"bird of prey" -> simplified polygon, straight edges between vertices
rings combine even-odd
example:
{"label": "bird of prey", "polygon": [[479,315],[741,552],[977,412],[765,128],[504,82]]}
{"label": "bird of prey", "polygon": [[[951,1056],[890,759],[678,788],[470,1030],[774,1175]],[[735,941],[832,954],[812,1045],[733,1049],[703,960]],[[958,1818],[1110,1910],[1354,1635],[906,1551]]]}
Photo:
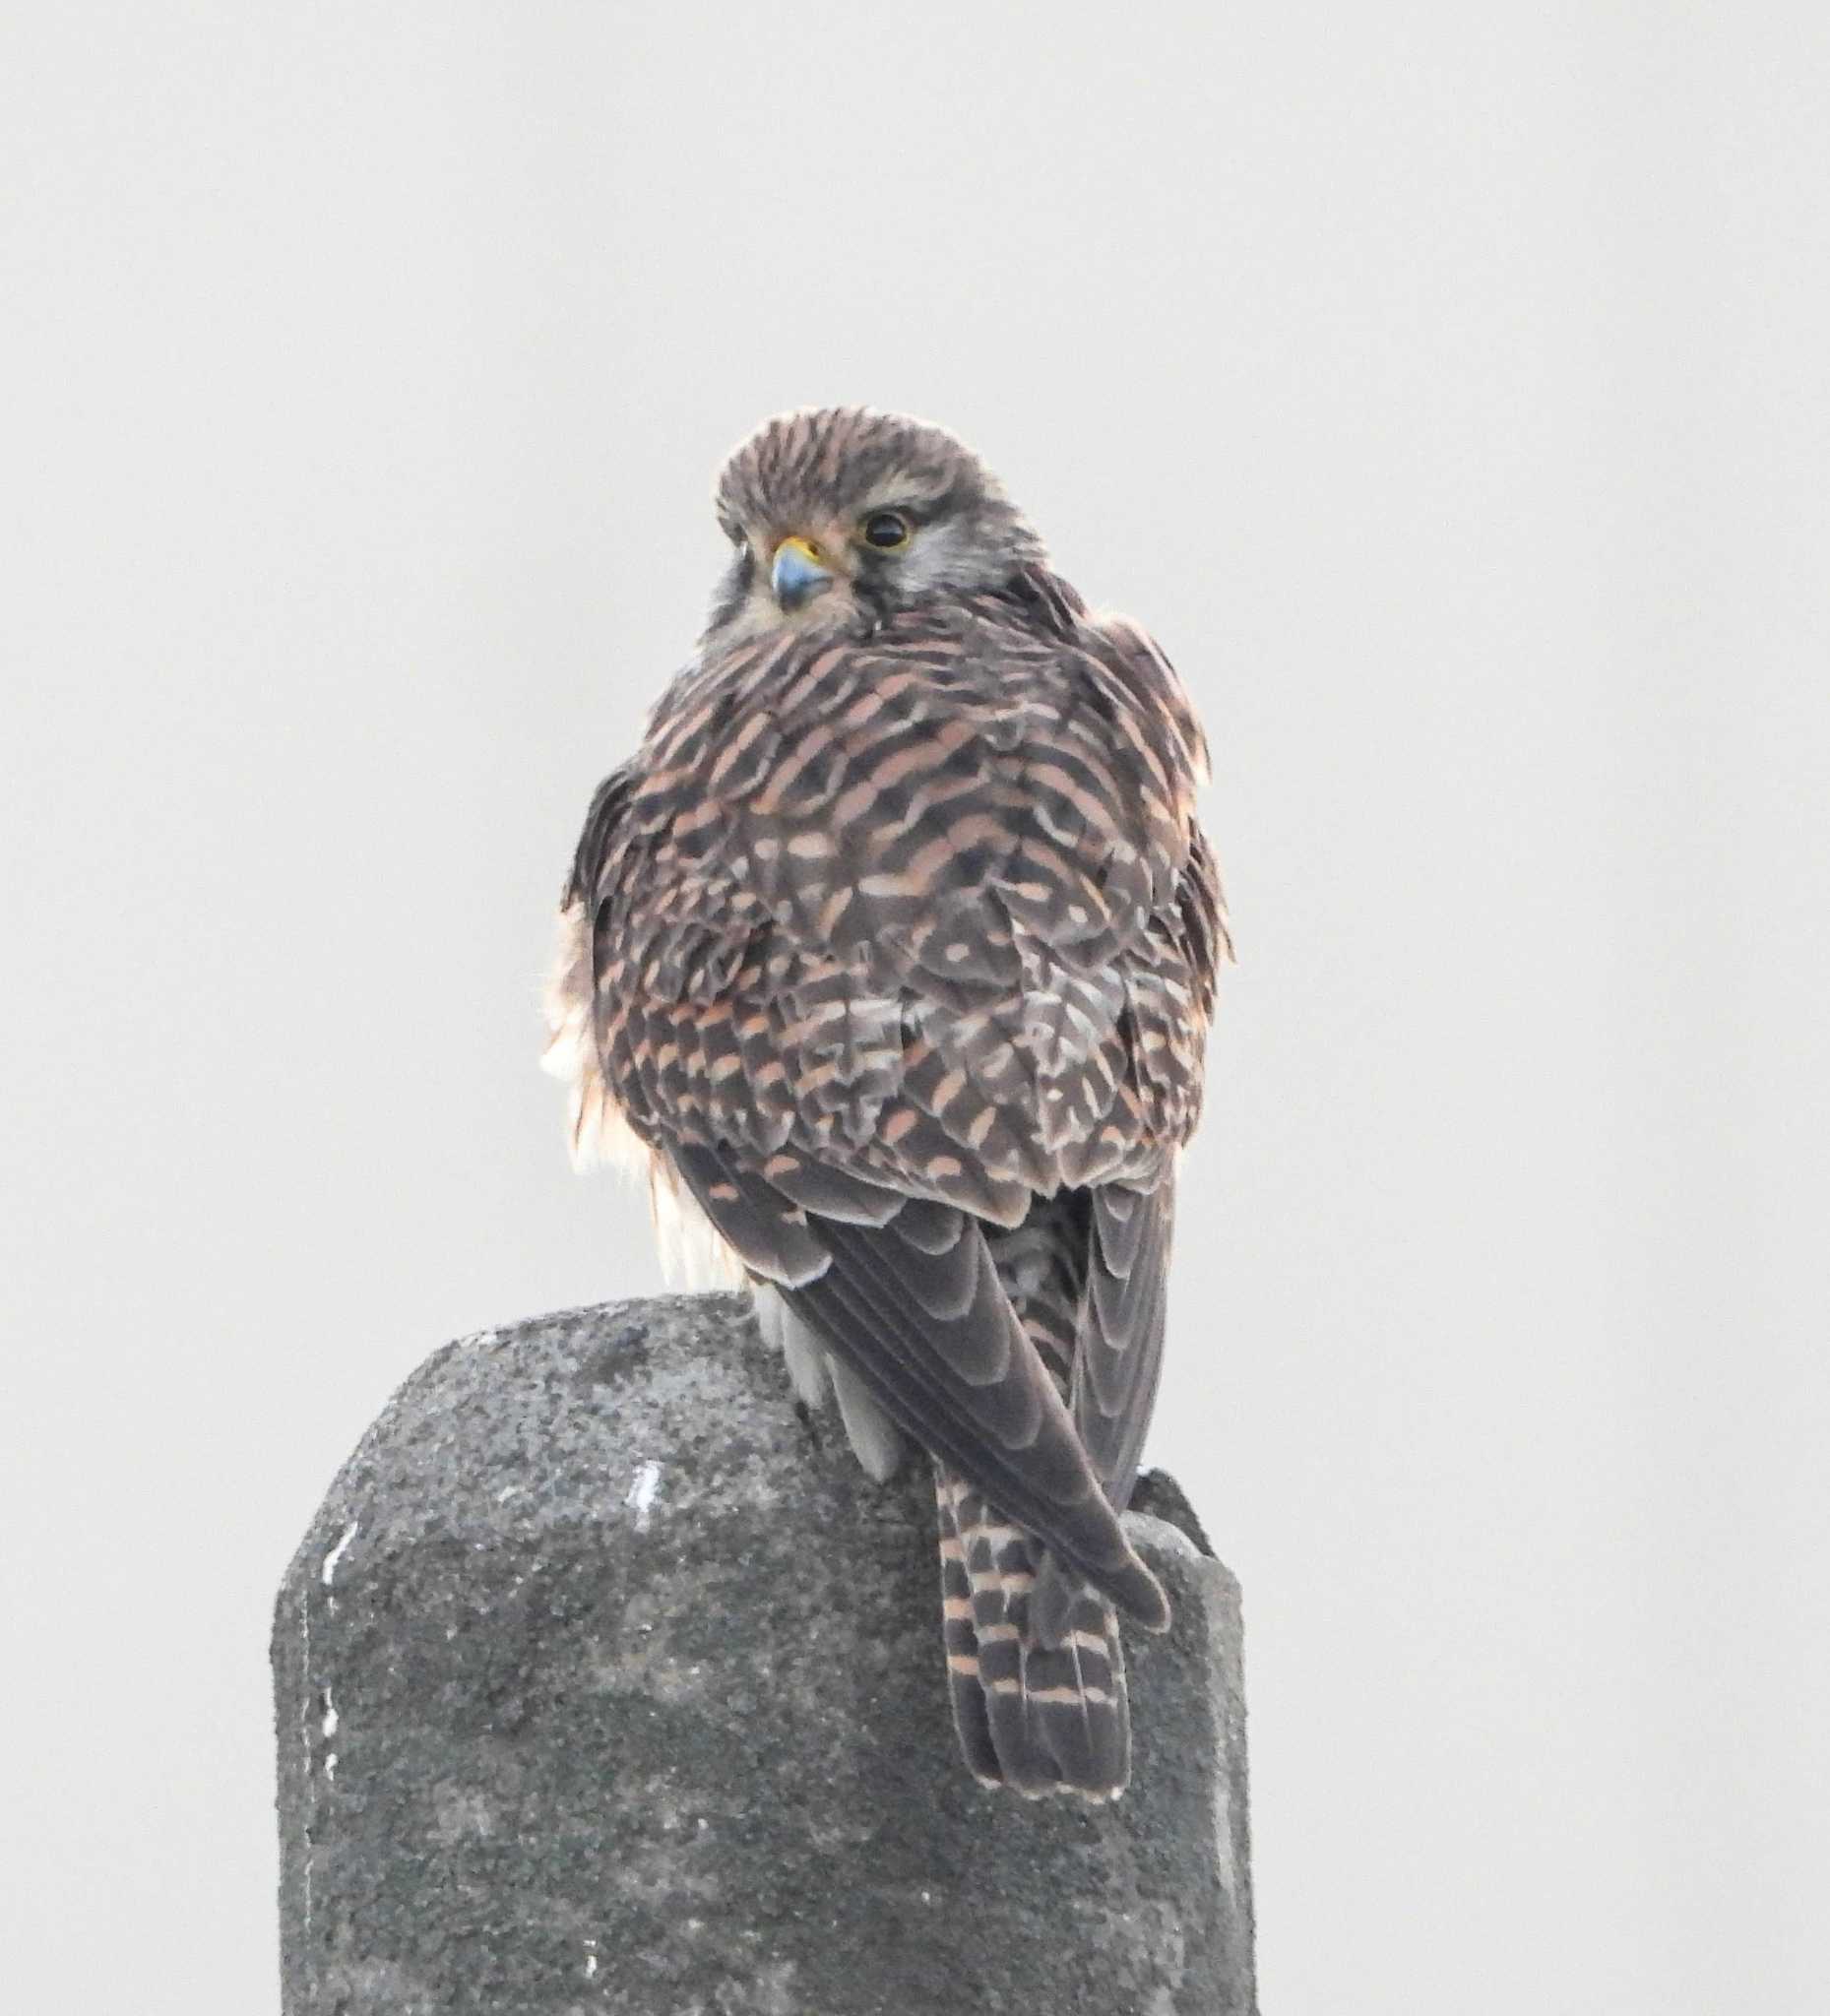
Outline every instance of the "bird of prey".
{"label": "bird of prey", "polygon": [[937,1486],[945,1659],[964,1756],[981,1782],[1109,1799],[1126,1786],[1131,1739],[1116,1612],[1153,1631],[1168,1622],[1166,1595],[1121,1529],[1158,1385],[1177,1158],[1199,1115],[1217,966],[1230,950],[1213,857],[1193,813],[1205,742],[1177,675],[1141,628],[1089,607],[1050,567],[1041,538],[975,455],[940,427],[869,409],[827,409],[774,417],[733,452],[716,483],[717,518],[732,549],[695,655],[661,695],[638,752],[597,789],[565,889],[550,1004],[549,1067],[572,1082],[574,1150],[622,1152],[650,1175],[660,1215],[680,1217],[745,1279],[803,1401],[820,1405],[830,1385],[865,1469],[887,1478],[912,1440],[931,1458]]}

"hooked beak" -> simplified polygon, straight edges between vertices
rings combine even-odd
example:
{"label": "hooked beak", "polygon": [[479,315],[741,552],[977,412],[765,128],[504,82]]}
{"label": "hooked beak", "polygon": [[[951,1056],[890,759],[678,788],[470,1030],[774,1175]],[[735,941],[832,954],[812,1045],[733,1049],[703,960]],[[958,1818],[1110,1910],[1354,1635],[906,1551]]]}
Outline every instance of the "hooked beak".
{"label": "hooked beak", "polygon": [[792,536],[783,540],[776,549],[771,577],[773,593],[784,610],[792,611],[833,586],[833,573],[821,562],[816,548],[804,537]]}

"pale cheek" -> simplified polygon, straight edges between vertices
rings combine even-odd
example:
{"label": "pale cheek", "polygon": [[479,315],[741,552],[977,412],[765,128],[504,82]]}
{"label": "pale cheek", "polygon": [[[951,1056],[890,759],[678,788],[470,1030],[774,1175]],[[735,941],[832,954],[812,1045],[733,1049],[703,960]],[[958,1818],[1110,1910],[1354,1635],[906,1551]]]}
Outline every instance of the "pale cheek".
{"label": "pale cheek", "polygon": [[899,595],[911,597],[945,588],[964,589],[978,586],[992,577],[983,557],[963,544],[952,528],[918,536],[893,575]]}

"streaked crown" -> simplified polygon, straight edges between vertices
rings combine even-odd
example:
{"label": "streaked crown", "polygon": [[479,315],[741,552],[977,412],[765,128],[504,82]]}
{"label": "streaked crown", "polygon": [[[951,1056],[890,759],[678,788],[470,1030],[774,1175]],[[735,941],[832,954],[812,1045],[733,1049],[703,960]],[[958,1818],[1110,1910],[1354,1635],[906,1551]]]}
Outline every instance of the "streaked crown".
{"label": "streaked crown", "polygon": [[794,410],[767,420],[732,452],[717,480],[716,508],[726,531],[790,532],[818,518],[857,513],[881,503],[913,507],[928,519],[970,526],[975,542],[1006,554],[1012,567],[1041,560],[1043,544],[988,470],[965,444],[943,428],[913,417],[860,407]]}

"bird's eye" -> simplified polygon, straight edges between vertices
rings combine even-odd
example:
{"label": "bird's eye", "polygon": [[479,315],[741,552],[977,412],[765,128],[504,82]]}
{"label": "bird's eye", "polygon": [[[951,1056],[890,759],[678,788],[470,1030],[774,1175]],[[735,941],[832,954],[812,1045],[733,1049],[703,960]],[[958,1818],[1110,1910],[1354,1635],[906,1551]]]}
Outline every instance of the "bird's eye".
{"label": "bird's eye", "polygon": [[906,544],[911,535],[911,528],[907,519],[897,512],[883,511],[872,514],[864,521],[861,530],[864,540],[872,546],[882,550],[893,550]]}

